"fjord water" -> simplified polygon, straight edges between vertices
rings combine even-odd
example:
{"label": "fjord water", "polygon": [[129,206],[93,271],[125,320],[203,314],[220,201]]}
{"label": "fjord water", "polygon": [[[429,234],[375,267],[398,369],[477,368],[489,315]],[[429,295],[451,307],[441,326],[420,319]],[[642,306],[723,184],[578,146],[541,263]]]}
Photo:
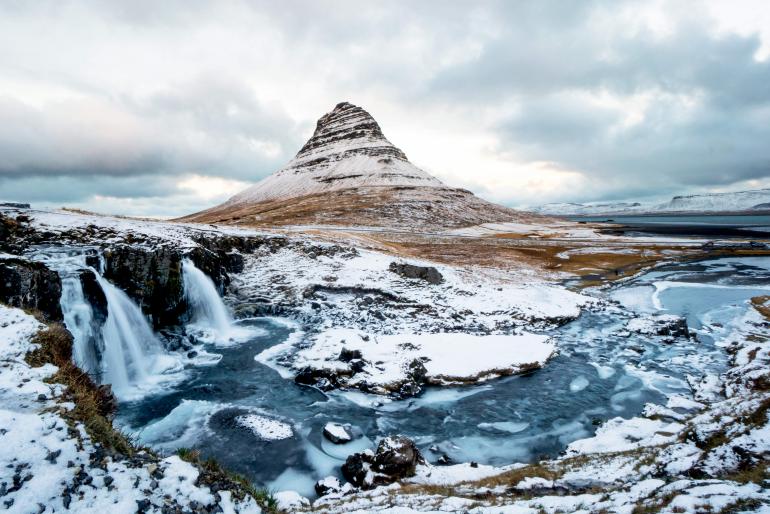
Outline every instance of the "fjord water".
{"label": "fjord water", "polygon": [[[602,294],[618,303],[589,309],[578,319],[552,332],[560,351],[541,371],[461,388],[430,388],[417,398],[396,401],[356,392],[325,393],[298,385],[253,358],[256,354],[291,337],[294,329],[287,321],[266,318],[241,320],[240,327],[262,329],[240,344],[209,348],[223,355],[216,365],[188,369],[186,380],[172,389],[121,404],[118,423],[136,434],[141,442],[169,452],[181,447],[195,447],[262,485],[276,490],[291,489],[312,496],[314,480],[337,473],[347,454],[372,446],[379,436],[400,432],[414,439],[431,462],[445,453],[450,459],[499,465],[557,455],[573,440],[590,436],[604,419],[637,416],[647,402],[664,403],[668,394],[690,395],[688,377],[721,372],[727,357],[718,343],[729,335],[732,323],[746,311],[748,298],[770,292],[770,258],[734,258],[664,266]],[[683,315],[698,338],[664,342],[662,338],[628,332],[625,324],[635,316],[660,313]],[[355,442],[337,447],[322,437],[322,429],[327,421],[350,423],[362,434]],[[248,413],[292,429],[279,439],[264,437],[238,421]]]}

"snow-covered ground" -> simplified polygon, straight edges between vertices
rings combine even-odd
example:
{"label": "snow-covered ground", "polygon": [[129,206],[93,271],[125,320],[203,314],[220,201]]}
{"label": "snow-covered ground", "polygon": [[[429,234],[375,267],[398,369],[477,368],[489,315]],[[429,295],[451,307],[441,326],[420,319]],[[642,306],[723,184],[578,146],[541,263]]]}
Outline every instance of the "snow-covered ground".
{"label": "snow-covered ground", "polygon": [[75,408],[65,399],[63,386],[45,381],[58,370],[50,364],[35,368],[25,362],[25,355],[35,348],[30,339],[44,327],[31,316],[20,310],[0,305],[0,440],[0,503],[6,512],[24,514],[32,512],[98,512],[131,513],[139,511],[158,512],[165,506],[171,509],[194,510],[199,506],[229,512],[260,512],[258,505],[250,499],[243,503],[234,502],[230,492],[222,491],[213,494],[208,487],[195,485],[200,473],[195,467],[176,456],[159,459],[140,454],[134,459],[107,454],[93,444],[82,425],[70,426],[62,416],[61,411]]}
{"label": "snow-covered ground", "polygon": [[[645,512],[688,513],[715,512],[770,512],[770,491],[767,487],[766,468],[770,453],[770,394],[766,385],[770,375],[770,353],[768,323],[756,310],[748,310],[746,315],[734,323],[729,334],[722,342],[733,356],[730,369],[715,380],[721,384],[715,396],[712,377],[693,384],[695,396],[712,400],[697,401],[678,395],[671,396],[666,406],[647,405],[644,416],[629,419],[615,418],[604,424],[593,437],[573,442],[561,458],[532,465],[517,465],[501,468],[463,464],[443,467],[418,466],[416,476],[405,483],[381,487],[364,493],[326,496],[316,501],[312,507],[329,513],[375,512],[407,514],[415,512],[466,512],[478,514],[560,512],[638,512],[644,506]],[[436,486],[444,487],[437,493]]]}
{"label": "snow-covered ground", "polygon": [[[540,332],[576,317],[591,298],[549,283],[532,273],[448,266],[316,241],[300,235],[244,255],[244,271],[233,276],[229,300],[243,317],[263,314],[267,303],[305,326],[285,343],[259,356],[292,377],[302,369],[342,371],[342,387],[384,386],[415,372],[409,365],[418,361],[427,382],[448,383],[481,380],[546,362],[555,347]],[[442,467],[420,466],[410,481],[365,492],[319,498],[311,508],[331,512],[409,512],[416,511],[521,512],[631,511],[638,504],[658,505],[665,512],[717,511],[731,505],[754,507],[770,501],[767,489],[744,476],[770,457],[767,411],[770,355],[766,321],[751,310],[723,341],[732,356],[732,367],[720,377],[692,378],[693,399],[673,395],[666,406],[648,406],[643,417],[610,420],[591,438],[573,442],[563,458],[530,466],[493,467],[468,463]],[[62,400],[63,387],[44,381],[56,371],[51,365],[31,369],[23,359],[40,324],[20,310],[0,306],[0,502],[12,512],[28,512],[39,503],[50,509],[82,511],[111,510],[134,513],[139,505],[153,511],[167,504],[194,511],[198,504],[226,512],[258,510],[253,501],[237,505],[227,491],[214,492],[197,483],[199,470],[176,457],[138,461],[102,454],[79,425],[71,432],[59,410],[73,407]],[[277,237],[253,231],[122,219],[67,213],[28,211],[35,229],[55,233],[61,242],[109,244],[131,240],[150,245],[165,244],[181,248],[196,248],[200,237],[238,236]],[[247,414],[240,422],[266,441],[292,437],[291,425],[257,414]],[[392,263],[435,268],[442,281],[408,278],[390,269]],[[278,497],[289,510],[308,509],[308,501],[289,492]],[[656,320],[641,318],[627,327],[640,333],[653,333]]]}
{"label": "snow-covered ground", "polygon": [[[316,369],[329,369],[338,374],[349,375],[356,362],[381,363],[365,367],[365,372],[354,374],[346,384],[350,388],[366,383],[370,391],[381,388],[385,392],[396,389],[393,385],[403,380],[404,373],[410,371],[410,366],[420,366],[426,382],[435,385],[445,385],[472,382],[478,382],[527,369],[533,369],[543,365],[555,350],[555,346],[547,340],[547,336],[531,334],[513,335],[476,335],[460,333],[371,335],[361,334],[353,329],[327,329],[316,335],[312,346],[300,350],[294,359],[293,369],[298,370],[308,367]],[[329,356],[339,356],[343,351],[358,352],[359,357],[350,361],[330,361]]]}
{"label": "snow-covered ground", "polygon": [[[360,388],[372,392],[396,392],[417,373],[424,377],[426,383],[444,384],[476,382],[541,366],[555,350],[544,336],[532,332],[558,325],[578,316],[582,306],[592,301],[589,297],[571,292],[530,275],[460,268],[414,260],[395,259],[389,255],[363,250],[330,249],[326,254],[318,255],[288,247],[273,253],[258,253],[247,257],[245,270],[233,279],[234,303],[242,305],[256,304],[264,297],[292,308],[293,315],[310,328],[296,340],[269,349],[258,356],[258,360],[277,366],[292,375],[311,368],[332,381],[330,387]],[[390,269],[393,262],[434,267],[444,280],[434,285],[418,278],[404,278]],[[340,360],[343,349],[357,352],[356,356]]]}

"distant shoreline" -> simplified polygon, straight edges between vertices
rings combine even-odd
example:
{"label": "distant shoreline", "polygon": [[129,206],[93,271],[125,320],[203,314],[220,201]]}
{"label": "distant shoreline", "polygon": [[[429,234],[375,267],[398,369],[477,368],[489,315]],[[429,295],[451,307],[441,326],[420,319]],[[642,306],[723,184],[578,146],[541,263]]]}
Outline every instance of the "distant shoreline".
{"label": "distant shoreline", "polygon": [[608,217],[616,216],[617,217],[671,217],[700,216],[704,217],[723,216],[765,216],[770,215],[770,209],[760,209],[762,210],[740,211],[715,211],[711,212],[695,211],[677,211],[655,212],[615,212],[584,214],[544,214],[544,215],[578,220],[582,220],[587,218]]}
{"label": "distant shoreline", "polygon": [[[765,216],[769,214],[737,214],[733,213],[707,214],[661,214],[606,216],[606,220],[604,216],[574,216],[564,217],[574,221],[606,224],[611,225],[600,230],[607,234],[631,236],[638,235],[691,236],[709,238],[737,238],[770,240],[770,218],[765,222],[758,223],[754,220],[742,220],[742,218]],[[650,222],[638,221],[638,218],[661,219],[661,221]],[[724,223],[724,217],[736,218],[734,223]],[[686,223],[687,218],[698,218],[698,222]],[[715,218],[714,222],[708,223],[708,218]],[[759,227],[768,227],[768,230],[758,230]],[[716,222],[716,218],[721,218],[722,223]],[[676,221],[679,217],[684,221]]]}

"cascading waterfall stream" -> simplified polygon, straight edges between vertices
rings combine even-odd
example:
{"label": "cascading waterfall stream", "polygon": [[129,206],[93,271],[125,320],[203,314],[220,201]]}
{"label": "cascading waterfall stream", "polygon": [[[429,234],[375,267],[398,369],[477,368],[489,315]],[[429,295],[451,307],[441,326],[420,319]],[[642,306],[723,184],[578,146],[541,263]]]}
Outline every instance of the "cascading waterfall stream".
{"label": "cascading waterfall stream", "polygon": [[107,299],[108,315],[101,332],[105,343],[104,354],[102,363],[103,381],[112,385],[113,389],[119,396],[127,391],[133,386],[146,381],[149,376],[158,372],[158,359],[165,353],[162,345],[153,332],[146,318],[137,305],[122,291],[97,274],[97,280]]}
{"label": "cascading waterfall stream", "polygon": [[222,343],[243,339],[254,335],[254,330],[236,326],[213,281],[204,272],[197,268],[191,260],[185,259],[182,264],[183,281],[186,300],[190,309],[191,319],[189,327],[198,332],[198,336],[204,341]]}
{"label": "cascading waterfall stream", "polygon": [[183,279],[185,296],[191,311],[193,324],[200,325],[205,325],[222,334],[230,330],[232,324],[232,320],[226,306],[221,299],[214,283],[208,276],[194,265],[191,260],[187,259],[183,261]]}
{"label": "cascading waterfall stream", "polygon": [[[122,400],[140,396],[143,390],[150,390],[152,385],[171,380],[171,375],[183,370],[180,359],[166,352],[163,345],[154,333],[148,321],[137,304],[118,288],[102,277],[101,272],[87,265],[85,251],[68,251],[57,248],[45,248],[31,255],[35,259],[45,262],[60,275],[62,282],[61,306],[65,324],[73,335],[73,361],[99,383],[110,384],[115,395]],[[106,299],[106,316],[99,319],[85,294],[81,274],[89,272],[93,274]]]}
{"label": "cascading waterfall stream", "polygon": [[100,331],[94,320],[93,309],[85,297],[82,284],[79,276],[66,276],[62,277],[62,291],[61,304],[65,324],[73,335],[73,358],[78,367],[97,379],[101,379],[101,367],[100,363],[103,344]]}

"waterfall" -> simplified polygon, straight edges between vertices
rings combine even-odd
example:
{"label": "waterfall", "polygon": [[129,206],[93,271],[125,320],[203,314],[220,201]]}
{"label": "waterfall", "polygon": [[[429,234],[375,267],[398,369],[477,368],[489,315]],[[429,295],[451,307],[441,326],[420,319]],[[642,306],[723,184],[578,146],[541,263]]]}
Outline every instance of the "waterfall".
{"label": "waterfall", "polygon": [[232,325],[232,319],[216,288],[214,282],[203,272],[194,265],[192,261],[187,259],[183,261],[183,280],[185,296],[192,314],[192,325],[206,326],[221,334],[227,333]]}
{"label": "waterfall", "polygon": [[102,334],[105,344],[102,362],[102,381],[110,384],[119,397],[134,386],[146,381],[149,376],[158,372],[158,359],[165,353],[162,345],[153,332],[146,318],[138,306],[123,292],[98,274],[97,279],[107,299],[108,309],[107,318],[102,328]]}
{"label": "waterfall", "polygon": [[191,260],[185,259],[182,264],[185,297],[190,309],[191,319],[189,327],[196,331],[198,336],[204,341],[222,343],[245,339],[254,334],[255,330],[250,330],[245,327],[234,326],[233,320],[226,306],[222,300],[214,283],[204,272],[197,268]]}
{"label": "waterfall", "polygon": [[95,321],[91,305],[86,299],[79,276],[64,275],[62,279],[62,289],[61,304],[65,325],[73,335],[73,359],[79,368],[98,379],[101,375],[101,367],[100,363],[103,346],[100,330]]}
{"label": "waterfall", "polygon": [[[181,378],[182,365],[179,356],[168,355],[139,307],[122,291],[102,277],[101,272],[86,264],[86,252],[90,249],[63,249],[59,247],[42,247],[30,253],[31,258],[45,263],[60,275],[62,282],[61,306],[65,325],[73,336],[73,361],[99,383],[110,384],[118,399],[126,399],[151,390],[157,385]],[[87,270],[92,272],[106,299],[106,315],[97,313],[89,301],[80,275]]]}

